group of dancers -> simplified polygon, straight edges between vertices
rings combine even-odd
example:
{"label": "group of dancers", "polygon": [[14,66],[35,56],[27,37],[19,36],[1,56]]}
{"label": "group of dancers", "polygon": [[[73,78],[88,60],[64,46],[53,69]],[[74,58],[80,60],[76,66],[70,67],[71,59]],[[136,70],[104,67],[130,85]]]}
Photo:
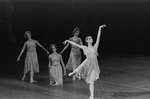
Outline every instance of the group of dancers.
{"label": "group of dancers", "polygon": [[[90,95],[89,99],[94,99],[94,82],[98,79],[99,79],[100,70],[97,59],[99,42],[100,42],[101,30],[102,28],[106,27],[106,25],[102,25],[98,27],[100,28],[99,29],[97,34],[97,38],[95,43],[93,46],[93,40],[91,36],[87,36],[85,39],[86,45],[83,45],[81,38],[78,37],[80,30],[78,27],[74,29],[73,34],[75,35],[68,40],[65,40],[63,43],[66,45],[63,50],[59,53],[57,51],[57,47],[55,44],[51,44],[50,49],[52,52],[53,53],[49,54],[49,51],[40,44],[37,40],[33,40],[31,36],[32,35],[30,31],[26,31],[24,35],[27,40],[24,44],[22,49],[18,57],[17,61],[19,61],[21,56],[23,53],[25,49],[27,49],[27,53],[26,53],[24,69],[22,80],[24,80],[27,72],[30,72],[30,83],[37,82],[33,79],[34,73],[39,73],[39,68],[38,59],[36,51],[36,45],[40,46],[41,48],[47,52],[49,61],[48,68],[49,66],[50,81],[49,85],[55,86],[62,85],[63,83],[63,74],[66,75],[66,69],[73,72],[69,72],[69,76],[72,76],[74,81],[77,78],[82,79],[80,78],[84,79],[87,84],[89,84]],[[71,46],[71,50],[68,62],[66,66],[65,65],[63,61],[62,54],[68,47],[70,44]],[[86,58],[81,64],[81,49],[83,50],[84,54],[86,57]],[[51,79],[55,80],[54,81],[54,83],[53,83]]]}

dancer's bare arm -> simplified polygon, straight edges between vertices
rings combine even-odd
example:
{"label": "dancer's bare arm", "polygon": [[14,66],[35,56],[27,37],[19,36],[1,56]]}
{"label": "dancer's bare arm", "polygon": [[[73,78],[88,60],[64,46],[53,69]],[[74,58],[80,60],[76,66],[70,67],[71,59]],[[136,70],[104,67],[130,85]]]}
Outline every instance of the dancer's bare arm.
{"label": "dancer's bare arm", "polygon": [[100,40],[101,33],[101,29],[105,27],[106,27],[106,25],[103,25],[99,26],[99,28],[97,36],[96,42],[94,46],[97,48],[98,48]]}
{"label": "dancer's bare arm", "polygon": [[69,47],[69,43],[67,43],[67,44],[64,48],[60,53],[61,54]]}
{"label": "dancer's bare arm", "polygon": [[21,56],[23,53],[26,47],[27,43],[25,42],[21,51],[18,57],[17,61],[19,61]]}
{"label": "dancer's bare arm", "polygon": [[69,43],[82,49],[84,49],[84,46],[82,45],[80,45],[72,41],[68,40],[67,40],[63,43],[66,44],[68,42]]}
{"label": "dancer's bare arm", "polygon": [[64,72],[64,75],[66,75],[66,71],[65,67],[62,56],[60,54],[60,60],[62,64]]}
{"label": "dancer's bare arm", "polygon": [[37,41],[35,39],[36,44],[41,47],[41,48],[47,52],[47,54],[49,54],[48,50],[44,47]]}

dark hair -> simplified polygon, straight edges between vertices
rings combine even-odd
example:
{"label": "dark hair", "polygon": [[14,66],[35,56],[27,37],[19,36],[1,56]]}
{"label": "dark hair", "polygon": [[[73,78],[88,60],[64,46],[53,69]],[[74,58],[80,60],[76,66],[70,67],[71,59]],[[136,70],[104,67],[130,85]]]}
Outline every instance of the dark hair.
{"label": "dark hair", "polygon": [[32,34],[30,31],[26,31],[24,34],[24,37],[27,38],[27,34],[33,35]]}
{"label": "dark hair", "polygon": [[50,50],[52,50],[52,48],[54,45],[57,50],[57,48],[56,44],[51,44],[50,46]]}
{"label": "dark hair", "polygon": [[78,29],[80,32],[80,29],[81,28],[77,27],[73,30],[73,34],[75,34]]}

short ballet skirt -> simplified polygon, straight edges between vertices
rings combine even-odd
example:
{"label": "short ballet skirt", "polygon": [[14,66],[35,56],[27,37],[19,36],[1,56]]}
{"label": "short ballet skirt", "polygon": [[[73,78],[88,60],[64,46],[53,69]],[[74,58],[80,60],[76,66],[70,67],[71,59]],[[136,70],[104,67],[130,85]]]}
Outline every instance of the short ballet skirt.
{"label": "short ballet skirt", "polygon": [[75,70],[77,73],[78,74],[87,82],[85,83],[90,83],[91,80],[92,82],[93,78],[95,82],[98,78],[99,80],[100,69],[98,64],[97,57],[96,55],[92,55],[92,56],[86,58],[80,66]]}

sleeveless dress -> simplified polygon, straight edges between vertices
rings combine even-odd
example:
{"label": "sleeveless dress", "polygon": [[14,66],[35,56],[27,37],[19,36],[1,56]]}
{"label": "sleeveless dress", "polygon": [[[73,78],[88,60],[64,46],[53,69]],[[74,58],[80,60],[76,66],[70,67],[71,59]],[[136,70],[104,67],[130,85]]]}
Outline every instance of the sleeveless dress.
{"label": "sleeveless dress", "polygon": [[[67,61],[66,69],[70,71],[75,69],[80,65],[81,61],[81,49],[73,45],[71,45],[71,50],[68,62]],[[76,41],[71,38],[70,40],[78,44],[80,44],[80,40],[79,39],[77,40]]]}
{"label": "sleeveless dress", "polygon": [[[51,55],[51,60],[49,60],[53,63],[52,64],[50,67],[50,71],[49,71],[53,79],[59,83],[59,84],[63,84],[63,81],[62,76],[63,78],[62,73],[62,68],[60,62],[60,57],[59,59],[60,55],[56,56],[57,55],[53,55],[52,57]],[[54,63],[55,61],[55,65]],[[50,64],[49,63],[49,65],[50,65]]]}
{"label": "sleeveless dress", "polygon": [[96,47],[91,48],[93,49],[87,49],[87,48],[83,50],[85,55],[86,55],[86,59],[82,62],[80,66],[74,70],[78,74],[87,82],[85,83],[89,83],[94,80],[95,82],[98,78],[99,80],[100,69],[98,64],[97,57],[98,53],[97,55],[97,51]]}
{"label": "sleeveless dress", "polygon": [[38,71],[39,73],[39,66],[38,59],[36,51],[36,46],[35,42],[31,42],[27,41],[27,51],[25,61],[24,72],[27,73],[29,71],[33,71],[37,73]]}

